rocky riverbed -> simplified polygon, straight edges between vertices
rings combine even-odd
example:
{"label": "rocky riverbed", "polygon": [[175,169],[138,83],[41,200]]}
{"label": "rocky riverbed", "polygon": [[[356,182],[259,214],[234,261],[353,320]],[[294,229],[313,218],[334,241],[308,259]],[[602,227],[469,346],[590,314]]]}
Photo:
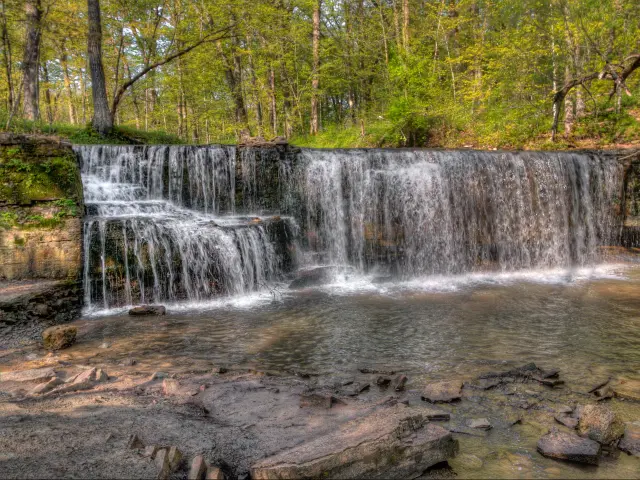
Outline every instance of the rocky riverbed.
{"label": "rocky riverbed", "polygon": [[138,350],[134,359],[105,340],[97,350],[82,344],[87,332],[80,329],[77,345],[50,354],[37,343],[0,351],[0,471],[2,477],[139,478],[308,478],[322,476],[348,478],[452,478],[638,478],[640,464],[637,422],[640,418],[640,382],[631,378],[594,378],[590,389],[564,383],[562,369],[527,364],[448,378],[425,379],[361,366],[337,375],[301,371],[263,371],[199,360],[158,361]]}

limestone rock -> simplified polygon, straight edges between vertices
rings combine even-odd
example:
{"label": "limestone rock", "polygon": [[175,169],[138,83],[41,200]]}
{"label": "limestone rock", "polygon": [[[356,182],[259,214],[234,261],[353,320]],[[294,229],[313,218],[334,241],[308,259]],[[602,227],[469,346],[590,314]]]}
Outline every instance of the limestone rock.
{"label": "limestone rock", "polygon": [[450,402],[461,398],[462,381],[444,381],[427,385],[423,391],[422,395],[422,399],[431,403],[444,402]]}
{"label": "limestone rock", "polygon": [[206,474],[207,470],[207,465],[205,460],[202,455],[197,455],[192,461],[188,476],[188,480],[203,480]]}
{"label": "limestone rock", "polygon": [[468,427],[478,429],[484,430],[488,430],[492,428],[492,426],[488,419],[484,418],[479,418],[475,419],[471,419],[468,423]]}
{"label": "limestone rock", "polygon": [[37,369],[33,369],[20,371],[0,373],[0,381],[29,382],[45,382],[56,376],[56,374],[53,368],[41,368]]}
{"label": "limestone rock", "polygon": [[578,419],[566,414],[558,414],[554,416],[554,418],[557,422],[569,428],[574,429],[577,427],[578,423]]}
{"label": "limestone rock", "polygon": [[168,455],[168,449],[164,448],[160,448],[157,452],[155,456],[154,461],[158,470],[158,480],[168,479],[172,471]]}
{"label": "limestone rock", "polygon": [[177,469],[181,463],[183,458],[183,453],[175,446],[171,446],[168,452],[168,458],[172,471]]}
{"label": "limestone rock", "polygon": [[143,316],[154,315],[161,316],[166,314],[166,307],[159,305],[142,305],[131,308],[127,313],[132,316]]}
{"label": "limestone rock", "polygon": [[538,452],[547,457],[562,460],[592,464],[598,464],[600,451],[600,444],[592,440],[580,437],[576,435],[562,432],[550,432],[542,437],[538,442],[537,447]]}
{"label": "limestone rock", "polygon": [[428,423],[424,416],[412,409],[403,405],[397,405],[393,407],[380,409],[365,417],[356,419],[342,425],[327,434],[271,457],[256,462],[251,468],[251,478],[255,480],[282,478],[369,478],[412,478],[420,475],[429,467],[454,456],[458,447],[457,442],[448,431],[434,424]]}
{"label": "limestone rock", "polygon": [[174,379],[168,379],[168,378],[163,380],[163,394],[168,396],[175,395],[179,395],[180,385],[178,381]]}
{"label": "limestone rock", "polygon": [[623,398],[629,400],[640,401],[640,380],[628,379],[621,379],[617,385],[613,386],[613,390],[616,397]]}
{"label": "limestone rock", "polygon": [[32,394],[43,394],[64,383],[63,380],[57,377],[55,377],[45,383],[42,383],[38,385],[32,390]]}
{"label": "limestone rock", "polygon": [[624,435],[618,446],[620,450],[621,450],[635,456],[640,457],[640,421],[636,421],[625,424],[625,428]]}
{"label": "limestone rock", "polygon": [[483,462],[480,458],[475,455],[469,454],[460,454],[448,462],[455,471],[460,469],[465,470],[478,470],[483,467]]}
{"label": "limestone rock", "polygon": [[44,348],[48,350],[60,350],[69,347],[75,343],[77,334],[77,327],[69,325],[58,325],[45,329],[42,335]]}
{"label": "limestone rock", "polygon": [[215,466],[211,466],[207,468],[206,480],[225,480],[225,478],[224,474],[220,468]]}
{"label": "limestone rock", "polygon": [[602,444],[609,444],[618,439],[623,434],[623,427],[620,422],[616,419],[615,415],[606,405],[587,405],[582,408],[577,428],[580,435],[587,437]]}
{"label": "limestone rock", "polygon": [[73,378],[72,381],[73,384],[82,384],[88,382],[103,382],[108,380],[108,374],[104,370],[100,369],[94,367],[86,370]]}
{"label": "limestone rock", "polygon": [[143,443],[136,434],[134,434],[129,437],[128,443],[127,445],[129,449],[140,449],[144,448],[144,444]]}

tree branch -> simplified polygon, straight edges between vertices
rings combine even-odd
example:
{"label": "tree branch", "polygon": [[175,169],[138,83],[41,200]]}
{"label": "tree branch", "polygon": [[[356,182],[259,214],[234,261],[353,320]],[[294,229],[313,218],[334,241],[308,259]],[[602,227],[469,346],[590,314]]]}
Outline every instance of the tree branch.
{"label": "tree branch", "polygon": [[209,33],[199,40],[185,48],[174,53],[155,63],[148,65],[122,85],[118,90],[113,99],[111,111],[111,115],[114,116],[118,106],[123,96],[130,87],[152,70],[168,63],[175,59],[185,55],[204,43],[209,43],[232,37],[233,35],[226,35],[232,27],[231,25],[214,32]]}

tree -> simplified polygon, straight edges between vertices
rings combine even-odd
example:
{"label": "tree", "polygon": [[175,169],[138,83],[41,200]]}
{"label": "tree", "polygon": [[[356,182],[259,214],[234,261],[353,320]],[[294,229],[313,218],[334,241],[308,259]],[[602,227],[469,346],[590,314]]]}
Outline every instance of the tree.
{"label": "tree", "polygon": [[113,117],[109,109],[104,71],[102,60],[102,26],[99,0],[87,0],[88,10],[88,41],[87,48],[91,77],[92,89],[93,107],[94,111],[92,121],[93,128],[98,132],[102,134],[107,134],[113,129]]}
{"label": "tree", "polygon": [[320,52],[319,54],[320,44],[320,22],[321,0],[316,0],[314,3],[313,16],[313,38],[312,42],[313,56],[312,93],[311,100],[311,110],[310,131],[311,135],[316,135],[319,130],[318,98],[319,76]]}
{"label": "tree", "polygon": [[40,58],[40,50],[42,34],[42,22],[43,12],[40,0],[25,0],[26,26],[26,40],[24,48],[23,65],[22,64],[23,74],[24,110],[25,117],[29,120],[40,120],[39,97],[39,80]]}

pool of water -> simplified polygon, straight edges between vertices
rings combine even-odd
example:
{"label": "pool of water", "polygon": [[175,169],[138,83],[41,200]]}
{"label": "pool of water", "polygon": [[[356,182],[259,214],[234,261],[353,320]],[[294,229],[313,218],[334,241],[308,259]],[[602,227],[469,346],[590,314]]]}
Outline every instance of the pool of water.
{"label": "pool of water", "polygon": [[399,284],[375,284],[364,278],[344,278],[323,287],[293,292],[284,289],[210,304],[169,306],[166,317],[133,318],[123,312],[104,316],[97,314],[84,319],[91,324],[89,337],[94,343],[111,342],[113,350],[149,356],[180,358],[271,369],[299,369],[322,373],[342,372],[363,367],[389,369],[433,377],[486,369],[500,363],[533,361],[546,366],[566,367],[566,375],[576,382],[596,370],[606,369],[612,374],[640,374],[640,267],[610,265],[592,269],[533,271],[512,274],[430,278]]}
{"label": "pool of water", "polygon": [[[567,386],[557,389],[528,384],[516,387],[540,404],[528,411],[512,405],[507,393],[490,391],[471,395],[457,405],[445,405],[455,419],[487,417],[495,428],[482,436],[459,435],[461,455],[450,463],[460,478],[640,478],[640,459],[619,452],[603,457],[599,468],[546,459],[536,452],[537,440],[557,425],[552,414],[559,405],[591,403],[596,399],[586,391],[602,378],[640,380],[640,267],[628,264],[568,270],[529,271],[506,274],[481,274],[452,277],[431,277],[403,283],[376,283],[370,278],[345,276],[328,285],[297,291],[280,288],[250,296],[222,299],[206,304],[169,305],[166,317],[129,317],[125,311],[94,312],[79,321],[81,340],[67,352],[76,361],[110,363],[134,356],[137,371],[193,372],[210,370],[213,365],[264,370],[311,372],[329,380],[338,376],[357,375],[360,368],[401,371],[409,376],[408,394],[412,404],[419,405],[421,386],[438,378],[471,379],[486,371],[505,370],[531,361],[545,368],[559,368]],[[607,403],[623,422],[640,420],[640,402],[613,399]],[[366,395],[373,401],[386,394],[373,387]],[[522,417],[522,423],[511,427],[512,419]]]}

